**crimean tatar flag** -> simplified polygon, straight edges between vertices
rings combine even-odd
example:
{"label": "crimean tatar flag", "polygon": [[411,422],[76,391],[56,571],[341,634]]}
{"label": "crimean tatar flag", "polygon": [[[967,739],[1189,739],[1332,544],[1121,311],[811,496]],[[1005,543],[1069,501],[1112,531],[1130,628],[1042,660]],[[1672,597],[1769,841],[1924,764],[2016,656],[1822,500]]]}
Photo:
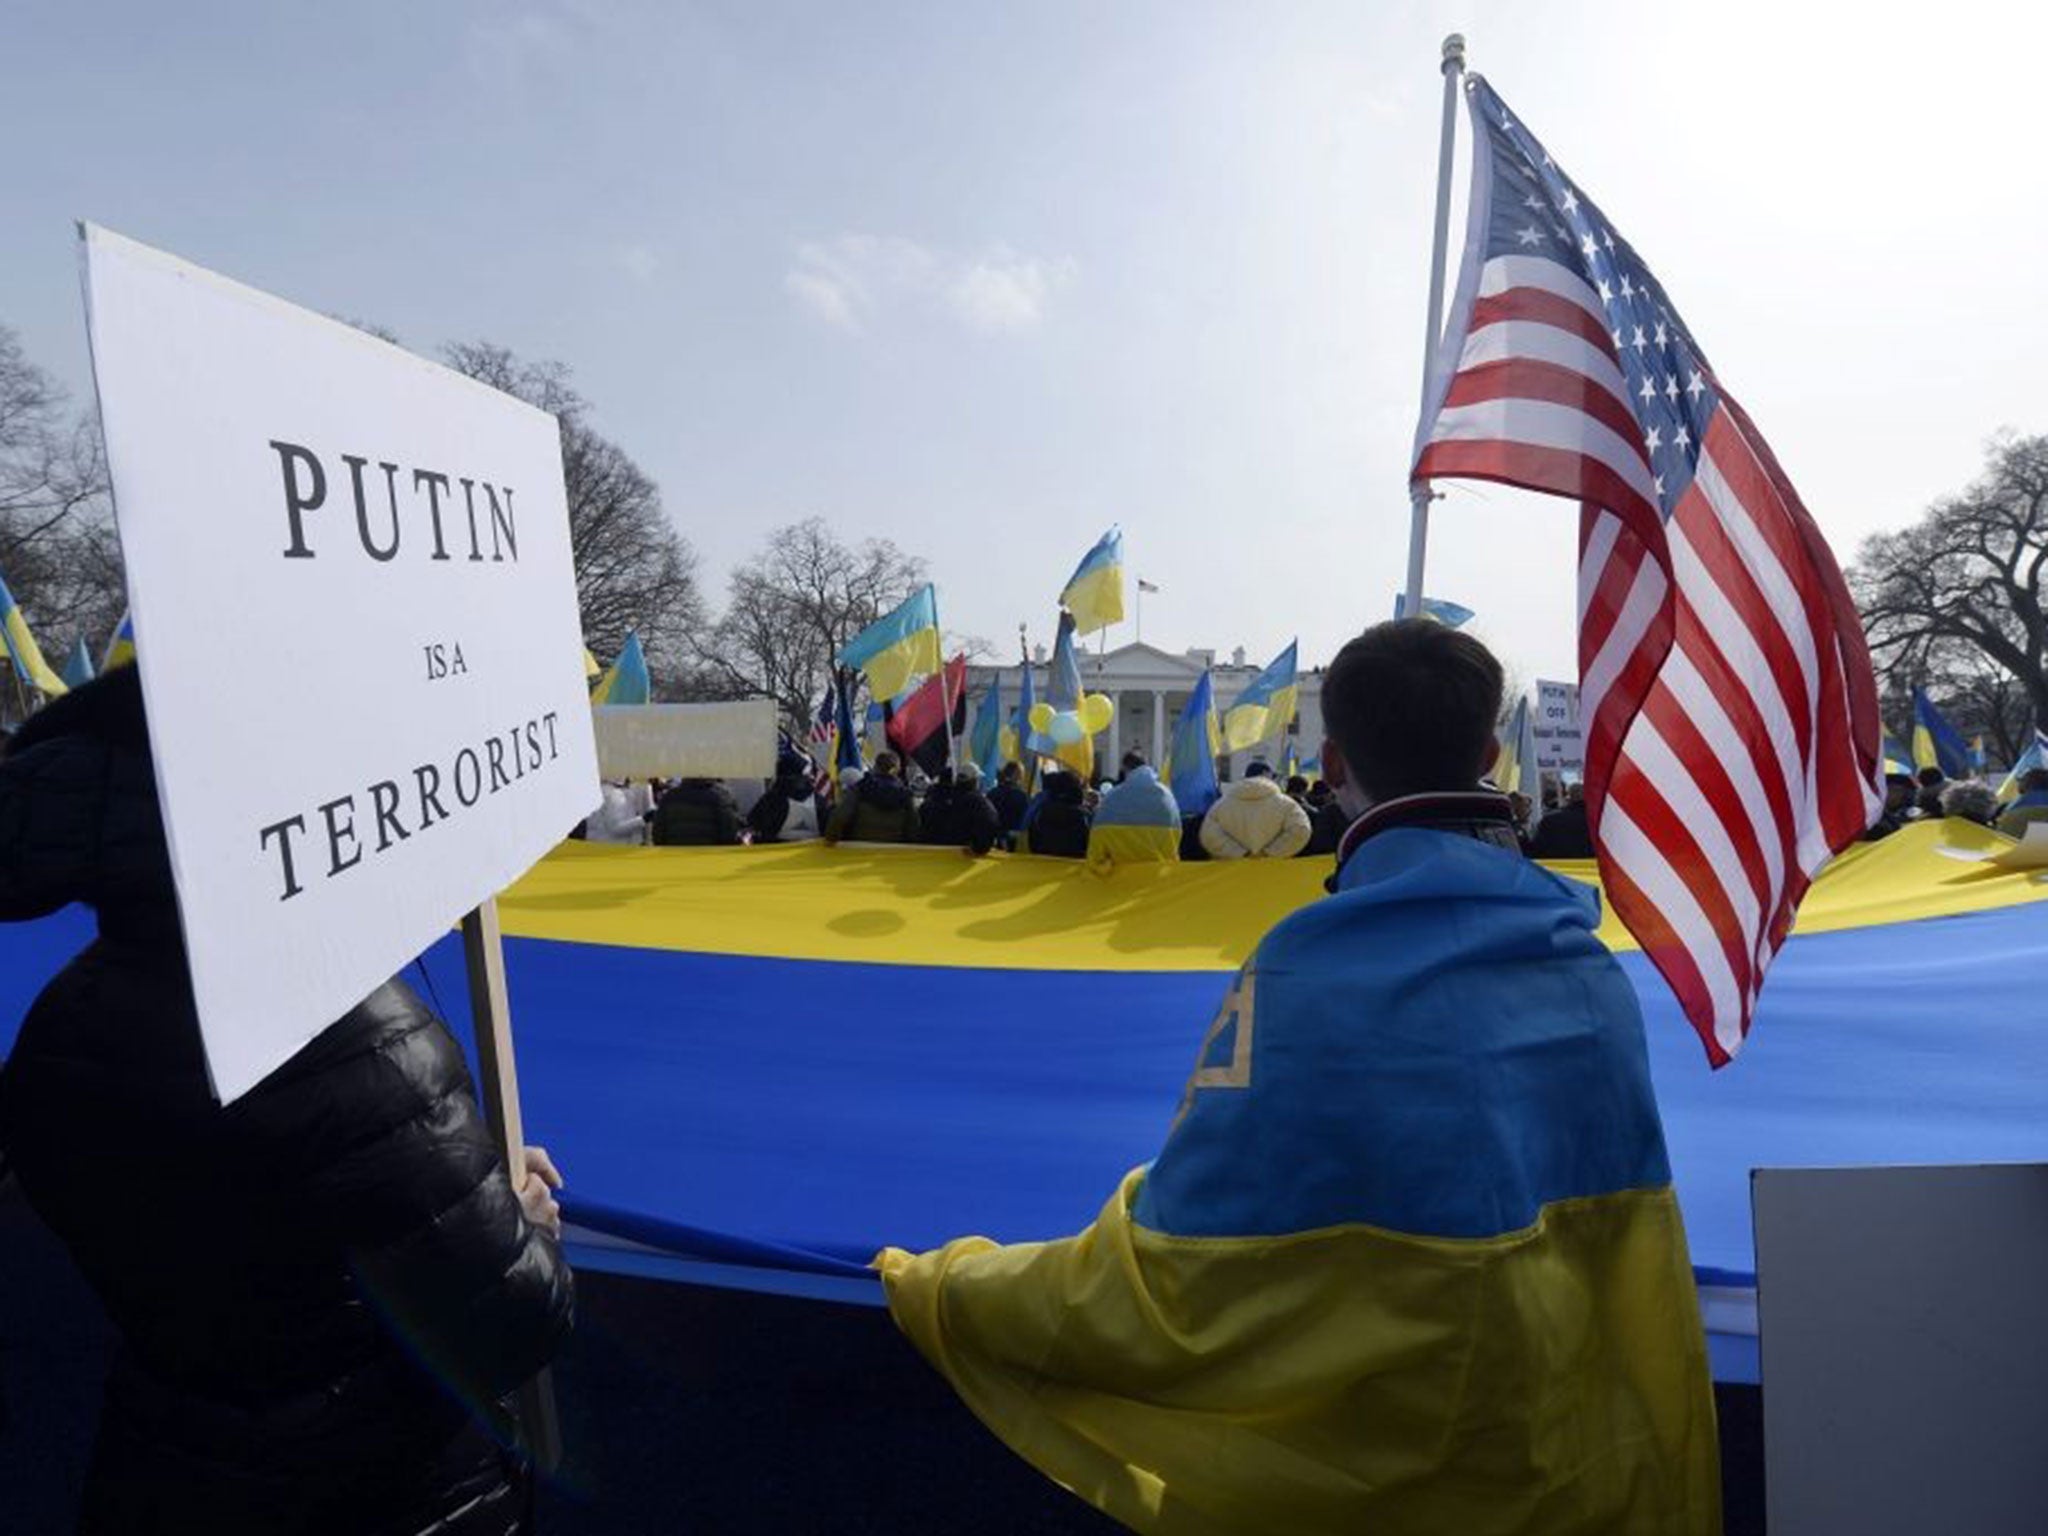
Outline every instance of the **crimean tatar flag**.
{"label": "crimean tatar flag", "polygon": [[1817,870],[1861,835],[1882,805],[1878,696],[1858,614],[1833,555],[1762,436],[1735,401],[1643,259],[1482,78],[1466,82],[1474,142],[1467,247],[1449,323],[1431,371],[1417,440],[1414,478],[1486,478],[1580,502],[1579,643],[1588,807],[1606,896],[1676,994],[1717,1067],[1741,1049],[1765,972]]}
{"label": "crimean tatar flag", "polygon": [[1298,699],[1297,674],[1297,642],[1293,641],[1238,695],[1223,716],[1223,739],[1230,752],[1245,750],[1266,739],[1284,734],[1295,716]]}
{"label": "crimean tatar flag", "polygon": [[1060,595],[1060,605],[1074,616],[1078,633],[1088,636],[1124,619],[1122,539],[1120,529],[1113,526],[1084,557]]}
{"label": "crimean tatar flag", "polygon": [[916,678],[938,672],[942,663],[934,588],[927,582],[896,608],[870,625],[843,647],[836,664],[865,672],[874,698],[894,700],[907,692]]}
{"label": "crimean tatar flag", "polygon": [[51,698],[68,692],[64,682],[48,664],[27,624],[26,618],[6,585],[4,577],[0,577],[0,645],[6,649],[21,683]]}

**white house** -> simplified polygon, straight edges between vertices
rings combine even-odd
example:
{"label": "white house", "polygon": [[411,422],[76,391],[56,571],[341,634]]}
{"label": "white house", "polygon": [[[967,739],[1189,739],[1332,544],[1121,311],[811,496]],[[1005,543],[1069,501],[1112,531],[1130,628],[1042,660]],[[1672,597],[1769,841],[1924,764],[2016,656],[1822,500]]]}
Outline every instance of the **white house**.
{"label": "white house", "polygon": [[[1102,653],[1086,652],[1079,658],[1085,690],[1109,695],[1116,705],[1116,722],[1096,739],[1097,761],[1111,776],[1124,751],[1135,746],[1155,765],[1163,762],[1176,720],[1205,669],[1212,669],[1218,710],[1224,712],[1259,674],[1262,664],[1249,662],[1243,647],[1237,647],[1228,662],[1216,662],[1214,650],[1191,650],[1177,655],[1138,641]],[[1297,716],[1291,733],[1296,753],[1304,759],[1318,755],[1323,737],[1320,704],[1321,668],[1299,672]],[[1005,712],[1014,711],[1021,689],[1021,664],[970,668],[969,700],[979,699],[991,676],[1000,676]],[[1252,759],[1263,756],[1280,772],[1288,753],[1287,740],[1279,737],[1219,760],[1219,774],[1226,779],[1237,777]],[[1035,696],[1042,702],[1046,696],[1048,671],[1044,646],[1040,646],[1033,667]]]}

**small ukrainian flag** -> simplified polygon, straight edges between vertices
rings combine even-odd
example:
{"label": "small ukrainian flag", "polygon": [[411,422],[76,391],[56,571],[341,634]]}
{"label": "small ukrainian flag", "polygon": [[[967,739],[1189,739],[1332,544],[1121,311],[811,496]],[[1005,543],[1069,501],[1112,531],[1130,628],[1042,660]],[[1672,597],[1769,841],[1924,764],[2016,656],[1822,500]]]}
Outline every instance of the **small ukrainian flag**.
{"label": "small ukrainian flag", "polygon": [[1238,697],[1223,716],[1223,738],[1229,751],[1241,751],[1283,733],[1295,716],[1298,700],[1297,673],[1297,641],[1293,641],[1266,667]]}
{"label": "small ukrainian flag", "polygon": [[61,677],[49,666],[28,626],[25,615],[15,601],[3,578],[0,578],[0,643],[4,645],[13,663],[17,676],[25,686],[36,689],[47,697],[56,697],[68,691]]}
{"label": "small ukrainian flag", "polygon": [[1060,595],[1059,604],[1074,616],[1076,631],[1083,635],[1092,634],[1122,621],[1124,617],[1122,539],[1120,528],[1113,526],[1084,557]]}
{"label": "small ukrainian flag", "polygon": [[838,653],[837,664],[865,672],[873,695],[879,699],[894,699],[907,692],[914,678],[938,672],[941,666],[940,641],[934,589],[928,582],[910,595],[901,605],[863,630]]}

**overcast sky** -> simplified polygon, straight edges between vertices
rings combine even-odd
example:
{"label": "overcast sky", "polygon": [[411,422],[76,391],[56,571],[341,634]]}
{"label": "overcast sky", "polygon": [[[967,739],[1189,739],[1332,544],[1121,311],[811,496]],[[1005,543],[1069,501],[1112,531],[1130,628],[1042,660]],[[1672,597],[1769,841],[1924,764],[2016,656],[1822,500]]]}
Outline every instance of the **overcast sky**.
{"label": "overcast sky", "polygon": [[[849,535],[883,534],[930,559],[947,625],[1011,645],[1020,620],[1048,639],[1057,588],[1103,527],[1122,522],[1130,571],[1164,588],[1145,604],[1148,642],[1272,653],[1298,632],[1306,665],[1388,610],[1405,564],[1405,478],[1417,408],[1443,33],[1463,29],[1473,63],[1651,264],[1730,389],[1749,407],[1840,554],[1971,478],[1994,429],[2048,430],[2048,317],[2038,292],[2048,248],[2039,93],[2048,6],[1991,6],[1252,3],[560,4],[100,5],[11,6],[0,56],[0,317],[77,393],[89,387],[71,221],[84,216],[319,310],[371,319],[420,349],[477,337],[571,364],[600,425],[654,474],[713,591],[771,526],[816,513]],[[1523,676],[1572,676],[1574,509],[1490,486],[1450,487],[1435,519],[1428,590],[1479,610],[1475,625]]]}

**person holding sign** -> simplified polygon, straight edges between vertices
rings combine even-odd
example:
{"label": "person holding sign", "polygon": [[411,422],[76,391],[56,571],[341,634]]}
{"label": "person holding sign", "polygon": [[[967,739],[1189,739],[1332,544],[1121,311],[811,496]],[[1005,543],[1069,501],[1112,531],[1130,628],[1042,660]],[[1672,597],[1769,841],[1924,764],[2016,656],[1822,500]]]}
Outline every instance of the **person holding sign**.
{"label": "person holding sign", "polygon": [[438,1018],[400,981],[379,987],[252,1089],[225,1106],[217,1102],[202,1046],[136,669],[124,667],[52,704],[20,730],[0,758],[0,922],[33,919],[80,901],[96,909],[100,935],[37,998],[0,1078],[0,1147],[33,1207],[67,1245],[120,1331],[124,1348],[108,1383],[81,1527],[88,1532],[361,1532],[499,1536],[526,1528],[527,1472],[499,1445],[510,1425],[501,1401],[547,1362],[572,1326],[573,1280],[559,1248],[558,1174],[544,1151],[531,1147],[515,1182],[492,1146],[459,1045]]}

